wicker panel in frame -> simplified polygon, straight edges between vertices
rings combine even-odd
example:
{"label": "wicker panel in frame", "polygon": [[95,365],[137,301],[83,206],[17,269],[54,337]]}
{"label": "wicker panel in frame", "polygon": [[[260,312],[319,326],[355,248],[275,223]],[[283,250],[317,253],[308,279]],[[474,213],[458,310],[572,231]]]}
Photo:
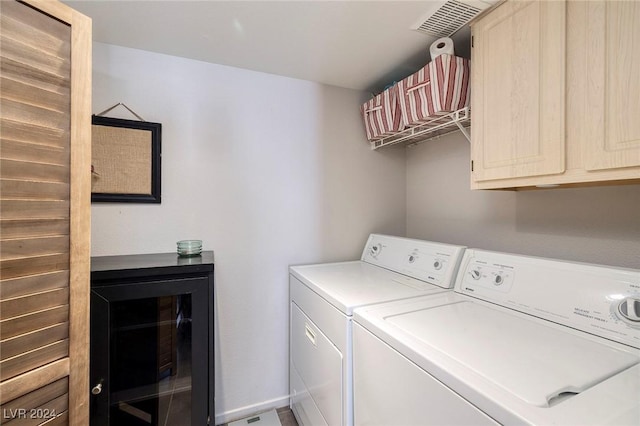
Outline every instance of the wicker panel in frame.
{"label": "wicker panel in frame", "polygon": [[93,115],[92,120],[92,202],[161,203],[161,124],[149,122],[105,117]]}

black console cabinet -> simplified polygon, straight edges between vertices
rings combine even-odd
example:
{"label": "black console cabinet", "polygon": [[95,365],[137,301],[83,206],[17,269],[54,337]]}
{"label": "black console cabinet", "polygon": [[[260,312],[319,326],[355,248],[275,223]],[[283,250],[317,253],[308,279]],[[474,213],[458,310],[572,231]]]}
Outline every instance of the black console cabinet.
{"label": "black console cabinet", "polygon": [[199,256],[184,258],[174,253],[95,257],[91,258],[91,426],[122,425],[205,425],[214,422],[214,326],[214,265],[213,252],[208,251]]}

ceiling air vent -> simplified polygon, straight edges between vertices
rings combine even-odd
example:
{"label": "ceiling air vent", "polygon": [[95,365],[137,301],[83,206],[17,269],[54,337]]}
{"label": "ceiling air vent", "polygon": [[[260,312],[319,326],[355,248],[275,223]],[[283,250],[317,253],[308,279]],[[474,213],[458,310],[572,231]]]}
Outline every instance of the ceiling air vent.
{"label": "ceiling air vent", "polygon": [[449,37],[465,25],[480,12],[490,6],[494,1],[489,0],[481,1],[470,1],[450,0],[446,2],[432,14],[425,19],[423,19],[413,26],[412,29],[438,38],[443,37]]}

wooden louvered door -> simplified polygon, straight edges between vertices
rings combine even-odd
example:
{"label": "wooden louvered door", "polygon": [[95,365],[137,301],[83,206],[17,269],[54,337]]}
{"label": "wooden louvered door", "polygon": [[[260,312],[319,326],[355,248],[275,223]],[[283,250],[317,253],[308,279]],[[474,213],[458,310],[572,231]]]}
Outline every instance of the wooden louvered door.
{"label": "wooden louvered door", "polygon": [[0,7],[0,330],[0,424],[88,425],[88,314],[90,239],[90,165],[91,21],[59,2],[35,0],[30,2],[2,1]]}

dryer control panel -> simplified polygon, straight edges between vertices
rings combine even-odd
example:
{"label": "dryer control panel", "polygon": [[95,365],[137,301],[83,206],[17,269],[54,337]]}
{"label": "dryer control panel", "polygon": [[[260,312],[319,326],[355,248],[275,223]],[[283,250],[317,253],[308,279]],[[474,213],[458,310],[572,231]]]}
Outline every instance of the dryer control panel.
{"label": "dryer control panel", "polygon": [[363,251],[361,260],[368,263],[378,266],[445,288],[453,287],[454,280],[464,251],[464,247],[434,242],[375,234],[371,234]]}
{"label": "dryer control panel", "polygon": [[562,324],[629,345],[640,348],[640,270],[635,270],[524,256],[468,249],[465,253],[455,284],[455,291],[512,309]]}

